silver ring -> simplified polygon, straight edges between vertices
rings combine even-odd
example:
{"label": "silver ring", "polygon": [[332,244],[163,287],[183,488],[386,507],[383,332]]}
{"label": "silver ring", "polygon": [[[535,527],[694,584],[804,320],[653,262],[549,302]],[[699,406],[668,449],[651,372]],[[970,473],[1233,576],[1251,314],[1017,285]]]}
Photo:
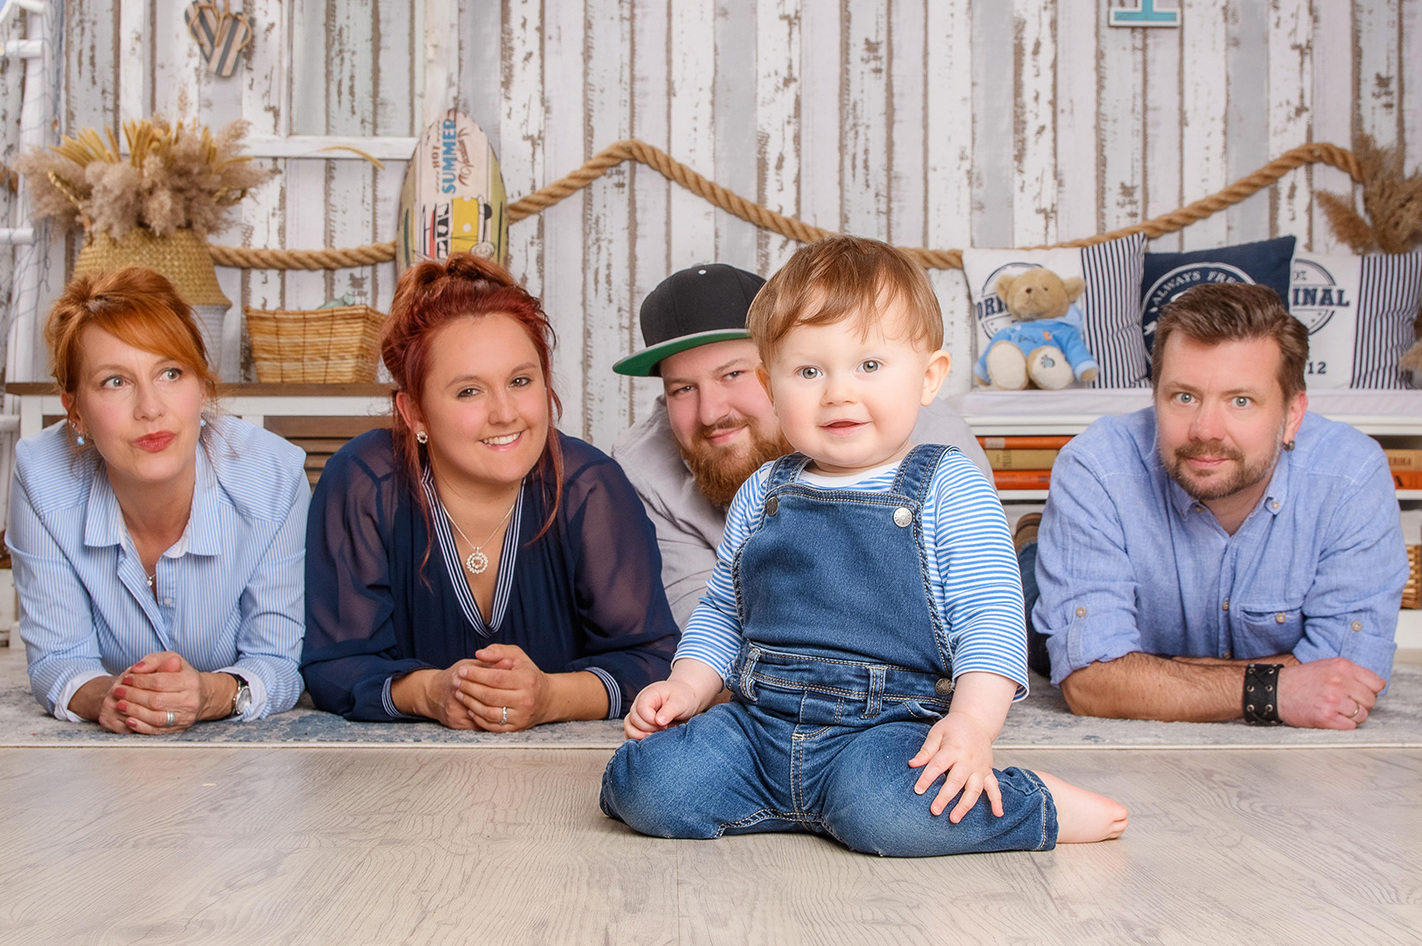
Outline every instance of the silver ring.
{"label": "silver ring", "polygon": [[502,713],[501,724],[507,724],[508,720],[508,707],[504,706],[502,709]]}
{"label": "silver ring", "polygon": [[1355,711],[1347,717],[1351,720],[1355,720],[1358,716],[1362,709],[1361,704],[1355,701]]}
{"label": "silver ring", "polygon": [[166,727],[171,728],[175,726],[176,720],[175,712],[170,710],[171,711],[167,711],[166,720]]}

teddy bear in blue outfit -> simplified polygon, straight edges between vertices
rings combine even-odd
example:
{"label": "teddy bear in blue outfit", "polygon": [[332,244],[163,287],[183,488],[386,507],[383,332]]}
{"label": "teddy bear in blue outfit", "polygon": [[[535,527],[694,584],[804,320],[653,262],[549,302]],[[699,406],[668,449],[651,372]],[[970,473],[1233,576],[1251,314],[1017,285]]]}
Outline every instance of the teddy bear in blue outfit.
{"label": "teddy bear in blue outfit", "polygon": [[1084,290],[1084,282],[1079,276],[1064,280],[1045,267],[1033,267],[1015,275],[1002,275],[994,287],[1009,312],[1017,321],[1002,328],[994,336],[974,367],[975,377],[979,385],[1017,391],[1029,387],[1053,390],[1064,388],[1075,380],[1087,385],[1097,378],[1098,367],[1082,336],[1084,316],[1075,302]]}

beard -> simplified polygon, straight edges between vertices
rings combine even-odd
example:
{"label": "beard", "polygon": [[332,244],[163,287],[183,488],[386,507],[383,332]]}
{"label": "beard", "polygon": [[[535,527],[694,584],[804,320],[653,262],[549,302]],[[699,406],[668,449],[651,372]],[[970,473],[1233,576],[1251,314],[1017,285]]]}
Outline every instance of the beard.
{"label": "beard", "polygon": [[[768,436],[754,419],[740,417],[725,417],[699,430],[691,446],[677,443],[682,456],[691,471],[699,491],[714,505],[727,507],[740,486],[764,463],[792,452],[791,446],[777,430],[774,437]],[[716,431],[738,427],[746,424],[750,439],[746,449],[717,448],[705,439]]]}
{"label": "beard", "polygon": [[[1171,457],[1164,461],[1170,477],[1189,495],[1199,501],[1211,501],[1225,498],[1255,486],[1271,475],[1281,452],[1283,427],[1269,456],[1251,464],[1247,463],[1243,453],[1218,441],[1191,443],[1176,449]],[[1185,461],[1202,456],[1217,457],[1232,461],[1234,465],[1230,471],[1202,478],[1193,477]]]}

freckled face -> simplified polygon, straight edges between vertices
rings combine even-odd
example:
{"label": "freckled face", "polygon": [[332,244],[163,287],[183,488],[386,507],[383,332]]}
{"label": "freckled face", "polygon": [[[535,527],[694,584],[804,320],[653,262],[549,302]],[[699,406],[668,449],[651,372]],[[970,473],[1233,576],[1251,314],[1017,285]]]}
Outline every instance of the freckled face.
{"label": "freckled face", "polygon": [[102,455],[110,481],[120,488],[127,485],[150,487],[165,484],[190,489],[195,470],[201,415],[206,400],[204,386],[192,368],[168,357],[131,346],[101,327],[90,325],[80,334],[80,363],[74,396],[65,396],[66,407],[72,406],[77,427]]}
{"label": "freckled face", "polygon": [[423,387],[423,417],[415,417],[409,400],[402,409],[411,428],[428,433],[427,454],[437,479],[450,477],[477,487],[507,487],[519,483],[536,464],[549,437],[550,415],[547,383],[540,366],[537,348],[522,326],[509,315],[499,313],[464,319],[445,324],[431,339],[432,360]]}

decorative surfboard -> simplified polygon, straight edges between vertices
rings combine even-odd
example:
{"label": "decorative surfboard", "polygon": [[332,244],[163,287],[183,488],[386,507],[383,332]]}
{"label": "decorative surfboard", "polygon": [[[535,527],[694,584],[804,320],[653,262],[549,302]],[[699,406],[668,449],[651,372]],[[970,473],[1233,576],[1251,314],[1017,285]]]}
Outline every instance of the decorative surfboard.
{"label": "decorative surfboard", "polygon": [[508,245],[507,201],[499,163],[482,129],[471,118],[452,108],[427,127],[419,139],[403,182],[395,244],[397,273],[419,260],[445,260],[451,253],[469,251],[506,265]]}

